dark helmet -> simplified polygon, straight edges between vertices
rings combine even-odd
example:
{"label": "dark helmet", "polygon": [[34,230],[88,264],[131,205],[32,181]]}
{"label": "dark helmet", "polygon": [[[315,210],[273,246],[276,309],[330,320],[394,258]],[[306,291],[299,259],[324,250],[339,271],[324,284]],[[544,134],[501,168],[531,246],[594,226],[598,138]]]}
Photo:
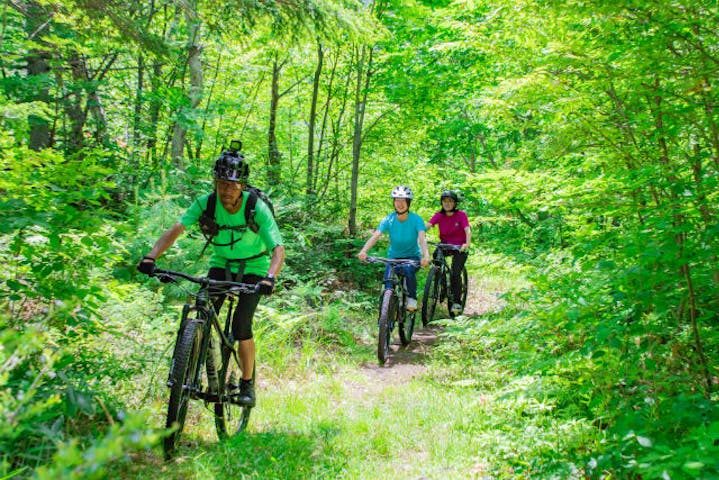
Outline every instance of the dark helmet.
{"label": "dark helmet", "polygon": [[225,151],[217,158],[213,171],[215,180],[225,180],[246,183],[249,177],[249,166],[243,155],[237,152],[229,151]]}
{"label": "dark helmet", "polygon": [[447,190],[442,192],[440,198],[440,202],[445,198],[450,198],[457,204],[461,201],[460,197],[455,191],[451,190]]}

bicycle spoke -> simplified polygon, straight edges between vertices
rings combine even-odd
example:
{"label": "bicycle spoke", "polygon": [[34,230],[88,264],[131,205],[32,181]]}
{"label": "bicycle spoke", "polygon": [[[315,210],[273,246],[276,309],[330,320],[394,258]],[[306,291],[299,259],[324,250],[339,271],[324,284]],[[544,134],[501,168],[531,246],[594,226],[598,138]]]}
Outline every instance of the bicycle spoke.
{"label": "bicycle spoke", "polygon": [[224,347],[222,357],[222,367],[220,373],[220,391],[219,400],[215,405],[215,422],[218,436],[221,440],[225,439],[234,434],[242,432],[246,429],[251,411],[251,407],[240,405],[236,399],[239,394],[239,383],[242,376],[242,370],[236,359],[232,350],[226,347]]}

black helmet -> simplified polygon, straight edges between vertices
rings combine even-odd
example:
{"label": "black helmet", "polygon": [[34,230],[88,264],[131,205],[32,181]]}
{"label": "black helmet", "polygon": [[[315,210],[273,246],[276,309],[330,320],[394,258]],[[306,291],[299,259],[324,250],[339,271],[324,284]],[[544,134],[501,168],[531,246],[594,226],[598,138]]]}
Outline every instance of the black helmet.
{"label": "black helmet", "polygon": [[461,201],[460,197],[455,191],[451,190],[447,190],[442,192],[440,198],[440,202],[445,198],[450,198],[454,200],[455,204],[457,204]]}
{"label": "black helmet", "polygon": [[243,155],[235,151],[230,150],[222,153],[215,162],[214,170],[213,171],[215,180],[225,180],[246,183],[249,177],[249,167]]}

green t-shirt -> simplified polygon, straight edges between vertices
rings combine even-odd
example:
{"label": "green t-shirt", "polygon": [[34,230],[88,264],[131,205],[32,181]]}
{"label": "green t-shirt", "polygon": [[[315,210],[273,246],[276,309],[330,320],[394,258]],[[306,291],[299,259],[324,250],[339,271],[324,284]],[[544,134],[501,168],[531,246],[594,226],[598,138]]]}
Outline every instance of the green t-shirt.
{"label": "green t-shirt", "polygon": [[[258,198],[255,209],[255,221],[259,227],[257,234],[246,228],[240,231],[225,229],[221,229],[213,241],[219,245],[213,245],[213,253],[210,259],[210,267],[226,268],[228,260],[238,260],[250,258],[262,253],[268,253],[247,261],[244,273],[265,276],[270,264],[270,252],[278,245],[282,245],[282,238],[276,222],[268,206],[262,200]],[[236,214],[230,214],[223,206],[218,195],[216,199],[215,219],[218,225],[232,226],[236,227],[245,226],[245,209],[249,193],[245,191],[243,195],[242,206]],[[185,213],[178,220],[187,228],[198,224],[199,218],[206,207],[210,193],[196,199]],[[239,269],[239,262],[230,262],[231,269],[235,274]]]}

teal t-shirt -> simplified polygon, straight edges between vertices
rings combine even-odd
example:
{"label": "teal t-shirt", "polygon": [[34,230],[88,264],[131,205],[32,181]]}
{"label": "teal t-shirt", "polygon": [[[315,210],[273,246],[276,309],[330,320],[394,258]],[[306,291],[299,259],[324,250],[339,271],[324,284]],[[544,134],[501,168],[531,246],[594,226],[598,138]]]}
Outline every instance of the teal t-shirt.
{"label": "teal t-shirt", "polygon": [[[258,199],[255,209],[255,221],[259,227],[257,234],[246,228],[240,231],[223,229],[214,238],[214,242],[221,245],[213,245],[213,253],[209,262],[211,267],[225,268],[229,260],[239,260],[249,258],[265,252],[268,254],[246,261],[244,273],[265,276],[271,262],[269,254],[277,245],[283,245],[281,234],[271,211],[264,201]],[[223,206],[218,195],[216,199],[215,217],[217,224],[237,227],[246,226],[245,217],[245,209],[249,193],[245,191],[243,195],[242,206],[236,214],[230,214]],[[178,220],[187,228],[198,224],[199,218],[206,207],[210,193],[196,199],[185,213]],[[239,262],[230,262],[231,270],[236,273],[239,269]]]}
{"label": "teal t-shirt", "polygon": [[421,217],[414,212],[410,212],[407,219],[402,222],[397,217],[397,213],[393,212],[383,219],[380,223],[378,229],[383,233],[389,233],[390,246],[387,254],[388,258],[421,258],[421,254],[418,242],[418,233],[426,230],[425,224]]}

